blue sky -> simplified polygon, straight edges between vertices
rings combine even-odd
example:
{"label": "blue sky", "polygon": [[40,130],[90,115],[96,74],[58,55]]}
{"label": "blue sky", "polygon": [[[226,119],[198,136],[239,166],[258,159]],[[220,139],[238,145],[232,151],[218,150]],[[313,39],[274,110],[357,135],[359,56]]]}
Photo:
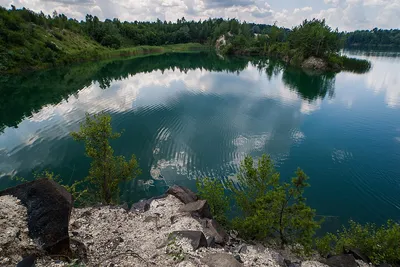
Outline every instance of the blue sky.
{"label": "blue sky", "polygon": [[400,28],[400,0],[267,0],[146,0],[0,0],[0,5],[6,7],[13,5],[17,7],[26,7],[35,11],[41,11],[50,14],[55,10],[59,13],[63,13],[70,17],[81,19],[88,13],[96,15],[102,19],[118,17],[122,20],[132,21],[137,20],[170,20],[174,21],[178,18],[184,17],[190,20],[206,19],[212,17],[236,18],[252,22],[271,24],[275,22],[280,26],[291,27],[298,24],[305,19],[324,18],[331,27],[347,31],[359,29],[386,28]]}

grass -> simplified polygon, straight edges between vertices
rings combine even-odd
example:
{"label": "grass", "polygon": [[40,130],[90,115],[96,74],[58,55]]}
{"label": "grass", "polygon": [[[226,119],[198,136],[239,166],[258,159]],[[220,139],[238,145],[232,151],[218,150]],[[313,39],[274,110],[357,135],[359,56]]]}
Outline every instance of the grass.
{"label": "grass", "polygon": [[206,50],[207,46],[195,43],[190,43],[161,46],[126,46],[120,49],[115,49],[102,46],[84,34],[73,32],[65,29],[63,30],[57,28],[47,29],[40,27],[35,27],[29,35],[25,36],[19,35],[16,43],[12,45],[0,44],[0,73],[16,73],[28,70],[36,70],[68,65],[74,63],[76,63],[121,57],[127,57],[152,54],[160,54],[168,52],[185,52]]}

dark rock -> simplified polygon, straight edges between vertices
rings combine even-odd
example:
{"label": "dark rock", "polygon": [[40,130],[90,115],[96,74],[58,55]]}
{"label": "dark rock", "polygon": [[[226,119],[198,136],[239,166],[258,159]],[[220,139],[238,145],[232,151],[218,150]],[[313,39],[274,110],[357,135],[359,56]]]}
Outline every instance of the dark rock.
{"label": "dark rock", "polygon": [[235,256],[234,254],[234,257],[238,262],[243,263],[244,263],[241,259],[240,255],[236,254]]}
{"label": "dark rock", "polygon": [[210,208],[206,200],[197,200],[199,201],[192,202],[185,205],[178,210],[180,212],[189,212],[192,216],[202,218],[212,218],[211,211],[210,213]]}
{"label": "dark rock", "polygon": [[5,190],[0,192],[0,196],[7,195],[12,195],[20,199],[22,204],[27,207],[29,236],[45,249],[50,254],[56,254],[69,255],[71,254],[68,228],[70,216],[73,205],[73,200],[71,194],[67,192],[64,188],[52,180],[46,179],[40,179],[34,181],[22,184]]}
{"label": "dark rock", "polygon": [[83,217],[90,217],[92,214],[91,210],[87,210],[85,211],[80,215]]}
{"label": "dark rock", "polygon": [[286,267],[301,267],[301,263],[299,263],[291,262],[290,260],[286,259],[284,261]]}
{"label": "dark rock", "polygon": [[169,241],[179,237],[188,238],[190,241],[191,239],[191,244],[194,250],[196,250],[201,247],[207,247],[207,240],[203,232],[199,231],[174,231],[169,235],[168,240]]}
{"label": "dark rock", "polygon": [[153,200],[144,200],[133,204],[130,211],[137,212],[145,212],[149,210],[150,209],[150,205],[152,201]]}
{"label": "dark rock", "polygon": [[237,239],[238,236],[238,232],[235,230],[231,230],[229,233],[230,237],[234,239]]}
{"label": "dark rock", "polygon": [[187,188],[175,185],[171,187],[166,191],[166,194],[168,194],[172,195],[176,197],[180,200],[185,204],[192,202],[194,202],[198,200],[198,198],[196,194]]}
{"label": "dark rock", "polygon": [[[285,258],[279,253],[275,251],[270,251],[271,256],[275,261],[276,262],[280,265],[278,266],[286,266],[285,262]],[[262,248],[261,248],[259,249],[264,249]]]}
{"label": "dark rock", "polygon": [[153,200],[165,198],[168,195],[164,194],[163,195],[157,196],[146,200],[142,200],[133,204],[130,210],[132,212],[137,212],[142,213],[148,211]]}
{"label": "dark rock", "polygon": [[238,250],[238,253],[247,253],[248,250],[247,245],[241,245]]}
{"label": "dark rock", "polygon": [[35,255],[31,255],[26,257],[15,266],[17,267],[34,267],[35,265],[36,257]]}
{"label": "dark rock", "polygon": [[216,238],[212,236],[208,238],[207,239],[207,246],[213,248],[217,247],[216,246],[215,239]]}
{"label": "dark rock", "polygon": [[210,267],[242,267],[243,265],[242,263],[238,262],[236,258],[233,255],[225,253],[216,253],[214,254],[208,254],[202,258],[203,263],[209,266]]}
{"label": "dark rock", "polygon": [[367,256],[358,249],[356,248],[352,248],[354,249],[349,249],[347,250],[347,254],[349,254],[353,255],[355,259],[364,261],[365,263],[369,263],[371,262],[368,256]]}
{"label": "dark rock", "polygon": [[170,218],[171,225],[172,224],[173,224],[177,222],[181,218],[188,216],[187,214],[174,214],[176,215],[172,215]]}
{"label": "dark rock", "polygon": [[218,244],[223,245],[229,240],[229,236],[228,235],[222,226],[219,225],[218,222],[213,219],[208,219],[207,222],[205,230],[205,232],[206,230],[208,235],[216,237],[215,238],[215,242]]}
{"label": "dark rock", "polygon": [[383,263],[384,264],[376,265],[376,267],[393,267],[393,266],[389,264]]}
{"label": "dark rock", "polygon": [[341,255],[333,256],[329,258],[326,260],[326,264],[331,267],[358,267],[358,265],[353,255],[349,254],[343,254]]}

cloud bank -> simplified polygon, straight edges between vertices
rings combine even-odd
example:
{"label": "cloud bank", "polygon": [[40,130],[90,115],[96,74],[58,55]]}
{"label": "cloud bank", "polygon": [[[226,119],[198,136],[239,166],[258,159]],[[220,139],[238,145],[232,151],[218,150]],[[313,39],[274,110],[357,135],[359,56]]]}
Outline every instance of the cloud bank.
{"label": "cloud bank", "polygon": [[227,18],[237,18],[243,21],[271,24],[276,23],[280,26],[291,27],[298,24],[304,19],[325,18],[328,24],[341,30],[349,31],[358,29],[387,28],[397,28],[400,21],[400,0],[309,0],[305,1],[273,0],[266,1],[260,0],[126,0],[122,1],[112,0],[0,0],[0,5],[9,8],[12,4],[18,8],[25,7],[35,11],[41,11],[50,14],[55,10],[59,13],[63,13],[79,20],[84,19],[85,15],[89,13],[97,16],[102,19],[118,17],[122,21],[148,20],[153,21],[157,19],[172,21],[184,17],[188,20],[196,20],[220,17]]}

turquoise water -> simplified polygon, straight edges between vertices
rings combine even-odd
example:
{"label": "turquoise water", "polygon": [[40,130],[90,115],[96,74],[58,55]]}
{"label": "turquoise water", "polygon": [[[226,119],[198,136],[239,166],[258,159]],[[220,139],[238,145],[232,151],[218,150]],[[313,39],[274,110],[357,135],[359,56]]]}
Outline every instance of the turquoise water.
{"label": "turquoise water", "polygon": [[170,185],[180,184],[195,188],[194,181],[196,177],[210,176],[225,179],[234,177],[239,163],[246,154],[258,157],[264,153],[270,153],[284,179],[289,179],[299,165],[310,177],[311,187],[305,192],[309,203],[321,215],[333,216],[328,223],[334,228],[351,218],[362,222],[369,221],[381,223],[390,218],[400,220],[400,75],[400,58],[398,53],[352,53],[357,57],[366,58],[372,62],[372,69],[364,74],[344,72],[337,74],[311,75],[299,70],[288,68],[276,62],[251,58],[233,58],[226,60],[207,54],[174,54],[111,62],[95,63],[19,76],[0,77],[0,189],[15,184],[8,177],[16,175],[32,179],[32,172],[46,169],[59,173],[65,182],[82,179],[87,173],[89,161],[84,155],[83,145],[72,140],[69,133],[77,129],[86,112],[95,113],[106,111],[112,115],[114,129],[124,131],[123,137],[113,143],[116,153],[128,156],[133,153],[138,157],[143,173],[138,179],[122,187],[122,199],[131,203],[140,199],[160,194]]}

